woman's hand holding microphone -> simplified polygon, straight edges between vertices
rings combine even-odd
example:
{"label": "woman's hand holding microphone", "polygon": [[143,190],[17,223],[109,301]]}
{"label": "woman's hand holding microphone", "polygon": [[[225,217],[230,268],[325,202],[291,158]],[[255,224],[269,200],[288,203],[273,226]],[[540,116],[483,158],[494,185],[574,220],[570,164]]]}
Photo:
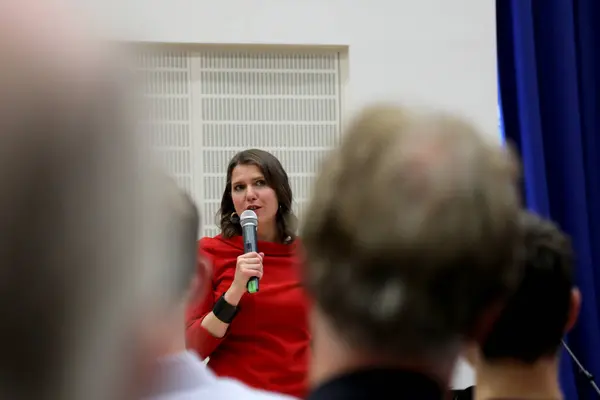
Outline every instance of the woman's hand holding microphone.
{"label": "woman's hand holding microphone", "polygon": [[262,253],[251,252],[241,255],[237,259],[236,269],[233,282],[225,294],[225,301],[233,306],[237,306],[243,295],[246,293],[248,280],[253,277],[262,278],[263,272],[263,260],[264,254]]}

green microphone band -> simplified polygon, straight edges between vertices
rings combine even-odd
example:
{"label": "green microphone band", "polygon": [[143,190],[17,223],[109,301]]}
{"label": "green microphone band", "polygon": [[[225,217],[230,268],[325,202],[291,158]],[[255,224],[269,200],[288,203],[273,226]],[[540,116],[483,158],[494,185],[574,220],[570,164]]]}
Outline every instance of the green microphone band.
{"label": "green microphone band", "polygon": [[252,279],[248,281],[247,287],[248,293],[254,293],[258,292],[258,280],[256,279]]}

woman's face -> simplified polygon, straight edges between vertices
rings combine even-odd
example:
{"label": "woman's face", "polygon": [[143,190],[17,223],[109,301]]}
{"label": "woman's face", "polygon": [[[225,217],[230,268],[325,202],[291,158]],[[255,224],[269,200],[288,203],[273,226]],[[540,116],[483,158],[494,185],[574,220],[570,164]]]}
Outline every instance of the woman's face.
{"label": "woman's face", "polygon": [[244,210],[252,209],[257,215],[259,223],[259,228],[275,227],[276,216],[279,205],[275,191],[268,185],[260,169],[255,165],[238,165],[233,169],[231,179],[231,193],[232,199],[236,213],[240,216]]}

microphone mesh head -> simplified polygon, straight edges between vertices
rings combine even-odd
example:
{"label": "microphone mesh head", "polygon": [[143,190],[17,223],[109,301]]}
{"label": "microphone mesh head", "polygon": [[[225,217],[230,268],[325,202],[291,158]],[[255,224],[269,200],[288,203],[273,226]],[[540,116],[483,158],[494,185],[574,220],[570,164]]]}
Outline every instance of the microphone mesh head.
{"label": "microphone mesh head", "polygon": [[240,219],[240,223],[242,227],[246,226],[247,225],[252,225],[257,226],[258,222],[256,213],[254,211],[250,210],[246,210],[241,214]]}

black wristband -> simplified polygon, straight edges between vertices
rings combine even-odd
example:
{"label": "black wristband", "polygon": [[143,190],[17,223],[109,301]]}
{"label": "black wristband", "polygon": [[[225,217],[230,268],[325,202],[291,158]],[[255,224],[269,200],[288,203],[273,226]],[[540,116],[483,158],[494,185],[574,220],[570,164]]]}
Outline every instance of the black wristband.
{"label": "black wristband", "polygon": [[234,318],[237,313],[238,309],[237,307],[230,304],[224,298],[225,294],[223,294],[216,303],[213,308],[213,312],[217,319],[225,323],[230,324]]}

